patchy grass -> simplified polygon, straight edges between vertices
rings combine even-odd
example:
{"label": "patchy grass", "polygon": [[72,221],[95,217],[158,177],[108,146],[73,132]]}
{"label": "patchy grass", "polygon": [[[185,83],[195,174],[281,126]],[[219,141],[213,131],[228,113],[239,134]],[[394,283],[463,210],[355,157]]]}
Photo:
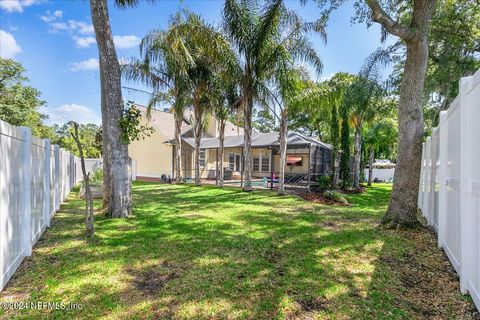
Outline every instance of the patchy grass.
{"label": "patchy grass", "polygon": [[385,209],[390,195],[390,186],[377,184],[365,193],[345,196],[352,207],[331,207],[308,202],[296,196],[279,197],[268,191],[245,193],[235,188],[219,189],[211,186],[169,185],[136,182],[134,186],[134,217],[126,219],[108,219],[98,214],[95,223],[96,240],[85,242],[83,235],[83,201],[72,195],[61,209],[35,248],[32,257],[26,259],[8,286],[0,295],[0,301],[34,301],[74,303],[82,304],[82,310],[0,310],[0,317],[31,319],[225,319],[400,319],[404,318],[473,319],[478,317],[470,298],[460,295],[458,281],[443,253],[437,249],[434,236],[429,230],[403,231],[383,230],[377,227],[377,222]]}

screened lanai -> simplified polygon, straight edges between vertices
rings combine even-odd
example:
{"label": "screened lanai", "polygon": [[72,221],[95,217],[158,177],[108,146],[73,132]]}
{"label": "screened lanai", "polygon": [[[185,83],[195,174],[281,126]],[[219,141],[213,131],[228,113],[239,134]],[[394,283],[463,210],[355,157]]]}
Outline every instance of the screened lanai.
{"label": "screened lanai", "polygon": [[[287,154],[285,168],[285,184],[293,188],[304,188],[308,190],[315,185],[319,176],[331,174],[333,169],[332,158],[332,147],[322,142],[295,132],[290,132],[287,139]],[[224,170],[225,184],[243,186],[245,162],[243,158],[244,140],[243,135],[225,137],[224,144],[224,150],[223,168],[220,167],[219,150],[219,138],[202,138],[200,145],[200,177],[208,183],[218,183],[218,170]],[[274,189],[278,183],[280,163],[278,132],[270,133],[252,133],[252,169],[253,187]],[[194,178],[194,138],[183,138],[182,151],[183,158],[182,169],[182,175],[188,181]]]}

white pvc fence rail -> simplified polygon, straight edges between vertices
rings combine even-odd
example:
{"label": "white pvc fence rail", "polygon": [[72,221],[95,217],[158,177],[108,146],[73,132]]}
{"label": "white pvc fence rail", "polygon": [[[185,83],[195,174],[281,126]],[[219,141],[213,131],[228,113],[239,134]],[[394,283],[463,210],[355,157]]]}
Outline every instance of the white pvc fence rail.
{"label": "white pvc fence rail", "polygon": [[432,136],[427,138],[423,146],[422,166],[419,197],[418,202],[423,214],[431,225],[438,231],[438,245],[443,248],[460,277],[461,291],[465,293],[469,292],[480,311],[480,156],[480,69],[473,76],[462,78],[459,83],[459,94],[453,102],[448,110],[441,113],[439,126],[433,130]]}
{"label": "white pvc fence rail", "polygon": [[56,145],[51,145],[48,139],[43,140],[32,136],[30,129],[25,127],[16,127],[0,120],[0,275],[0,290],[2,290],[24,258],[31,255],[33,246],[46,228],[50,226],[50,220],[77,181],[76,174],[76,157],[68,151],[61,149]]}

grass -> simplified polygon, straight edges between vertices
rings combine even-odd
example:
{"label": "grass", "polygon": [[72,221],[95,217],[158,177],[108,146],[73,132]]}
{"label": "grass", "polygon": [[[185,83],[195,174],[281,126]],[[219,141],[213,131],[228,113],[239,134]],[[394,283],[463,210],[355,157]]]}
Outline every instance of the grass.
{"label": "grass", "polygon": [[96,240],[86,242],[83,237],[83,201],[72,194],[55,217],[51,228],[47,230],[35,247],[32,257],[27,258],[0,296],[0,301],[30,301],[77,303],[82,305],[81,310],[0,310],[0,317],[16,319],[168,319],[331,319],[474,318],[478,316],[470,299],[459,294],[457,279],[442,252],[437,249],[433,234],[427,230],[402,231],[384,230],[376,226],[387,205],[391,189],[386,185],[376,185],[363,194],[346,196],[352,207],[333,207],[315,204],[294,196],[279,197],[267,190],[244,193],[237,188],[218,189],[212,186],[170,185],[136,182],[134,186],[134,216],[127,219],[108,219],[97,213],[95,224]]}

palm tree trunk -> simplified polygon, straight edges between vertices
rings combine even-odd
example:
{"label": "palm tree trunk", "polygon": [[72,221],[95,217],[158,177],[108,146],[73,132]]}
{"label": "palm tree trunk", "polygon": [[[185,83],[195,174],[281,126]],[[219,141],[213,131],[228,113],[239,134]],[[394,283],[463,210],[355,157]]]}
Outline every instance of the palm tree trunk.
{"label": "palm tree trunk", "polygon": [[332,150],[332,188],[336,188],[338,181],[338,168],[336,164],[337,160],[337,151],[335,147]]}
{"label": "palm tree trunk", "polygon": [[359,188],[360,179],[360,175],[361,147],[361,127],[357,125],[356,127],[354,139],[354,168],[353,187],[355,188]]}
{"label": "palm tree trunk", "polygon": [[279,135],[280,159],[279,177],[279,181],[278,194],[283,196],[285,193],[285,187],[284,182],[285,176],[286,154],[287,149],[288,121],[288,111],[286,108],[282,110],[281,115]]}
{"label": "palm tree trunk", "polygon": [[252,124],[252,119],[253,101],[252,97],[246,97],[244,103],[243,107],[244,115],[244,168],[244,184],[243,191],[252,191],[252,159],[251,146]]}
{"label": "palm tree trunk", "polygon": [[99,58],[101,90],[102,129],[104,164],[104,203],[106,207],[107,213],[113,217],[127,217],[131,212],[131,177],[129,167],[128,146],[122,142],[122,131],[120,124],[124,108],[121,91],[121,79],[120,68],[116,53],[110,26],[108,11],[107,0],[90,0],[91,14],[96,36],[97,45],[99,52]]}
{"label": "palm tree trunk", "polygon": [[182,158],[181,154],[182,150],[181,145],[181,131],[182,119],[182,115],[177,114],[177,112],[174,113],[175,129],[175,145],[176,143],[175,150],[175,183],[178,184],[182,182],[182,177],[181,168]]}
{"label": "palm tree trunk", "polygon": [[371,148],[370,146],[369,161],[369,171],[368,182],[368,186],[371,186],[372,184],[373,170],[374,154],[374,150],[373,145]]}
{"label": "palm tree trunk", "polygon": [[217,173],[218,174],[218,178],[219,186],[223,188],[224,186],[224,172],[223,168],[224,164],[224,144],[225,124],[225,119],[220,119],[219,134],[219,141],[220,145],[219,152],[220,152],[218,156],[219,156],[220,161],[219,170]]}
{"label": "palm tree trunk", "polygon": [[195,148],[194,152],[195,172],[195,182],[196,186],[201,184],[200,179],[200,161],[199,157],[200,153],[200,145],[202,133],[202,124],[203,112],[200,105],[196,104],[195,106],[194,104],[194,118],[195,116],[194,132]]}

